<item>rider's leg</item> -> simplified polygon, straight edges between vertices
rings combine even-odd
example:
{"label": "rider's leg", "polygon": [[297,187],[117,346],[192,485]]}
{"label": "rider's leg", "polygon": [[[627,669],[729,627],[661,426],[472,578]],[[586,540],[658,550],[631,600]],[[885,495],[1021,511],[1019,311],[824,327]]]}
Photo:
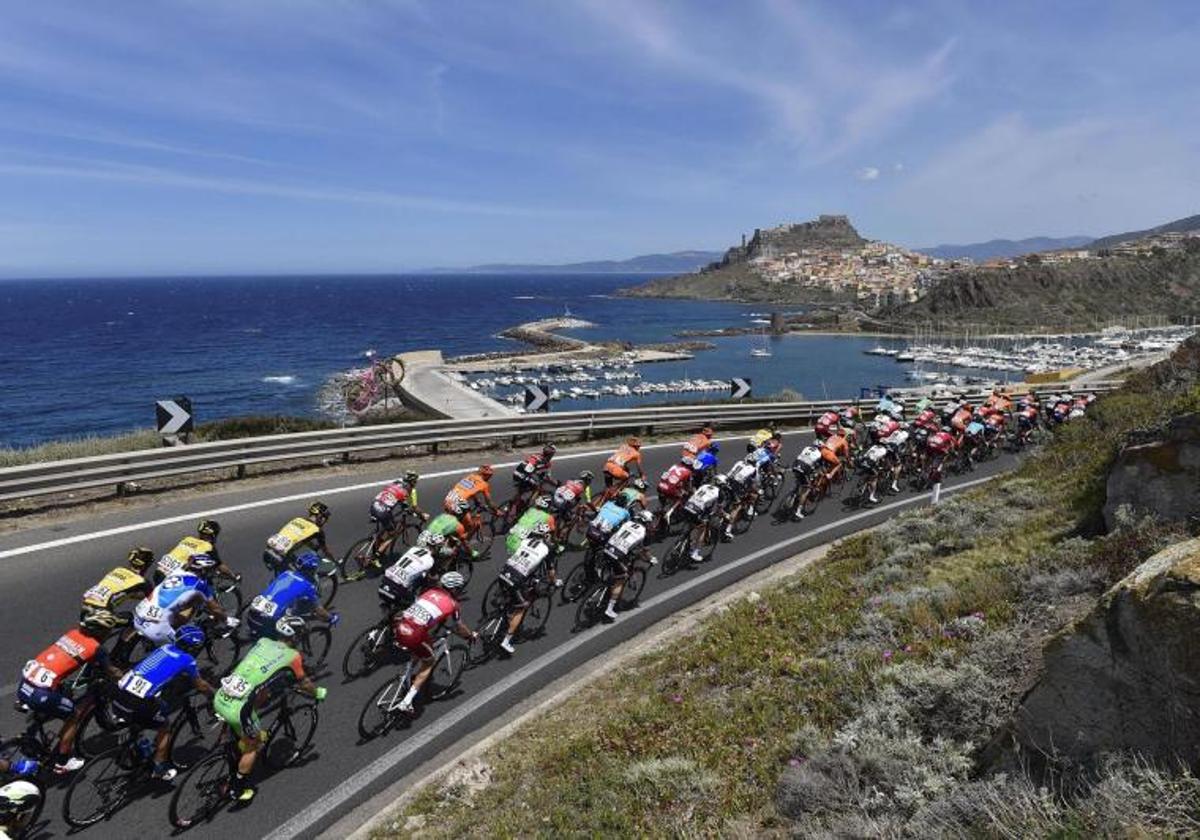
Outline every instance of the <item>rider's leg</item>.
{"label": "rider's leg", "polygon": [[79,702],[72,713],[64,722],[60,732],[57,754],[64,760],[73,753],[75,741],[81,719],[91,709],[95,702],[91,695],[85,695]]}
{"label": "rider's leg", "polygon": [[432,650],[429,650],[429,655],[421,657],[421,665],[416,675],[414,676],[408,692],[401,704],[401,708],[410,709],[416,697],[431,674],[434,666],[434,659],[432,655]]}
{"label": "rider's leg", "polygon": [[608,597],[608,601],[605,614],[608,618],[614,619],[617,617],[616,608],[625,586],[628,576],[626,573],[619,576],[614,576],[614,580],[609,589]]}
{"label": "rider's leg", "polygon": [[513,653],[512,639],[518,631],[528,608],[528,602],[523,599],[521,605],[515,610],[509,620],[506,633],[501,642],[501,647],[508,652]]}

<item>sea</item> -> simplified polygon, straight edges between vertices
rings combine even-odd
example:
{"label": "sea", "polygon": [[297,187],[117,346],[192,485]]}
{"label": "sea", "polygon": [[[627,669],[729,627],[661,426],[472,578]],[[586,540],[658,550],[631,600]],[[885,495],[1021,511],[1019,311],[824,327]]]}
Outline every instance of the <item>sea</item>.
{"label": "sea", "polygon": [[[448,356],[516,349],[519,345],[495,335],[506,327],[568,312],[595,325],[569,333],[583,338],[641,343],[672,341],[678,331],[746,325],[773,310],[761,304],[619,298],[614,292],[648,278],[623,275],[436,275],[210,277],[0,280],[0,447],[25,447],[52,440],[121,432],[154,426],[156,400],[188,396],[198,422],[251,414],[319,415],[318,390],[336,373],[367,364],[368,355],[439,348]],[[742,335],[710,339],[717,347],[688,360],[639,366],[645,380],[750,378],[756,396],[790,389],[810,399],[855,397],[863,387],[904,384],[903,367],[889,357],[864,354],[873,345],[900,346],[898,342],[863,336]],[[720,399],[724,394],[707,392],[593,400],[555,408],[616,407],[659,401]],[[750,356],[766,340],[773,354],[768,359]]]}

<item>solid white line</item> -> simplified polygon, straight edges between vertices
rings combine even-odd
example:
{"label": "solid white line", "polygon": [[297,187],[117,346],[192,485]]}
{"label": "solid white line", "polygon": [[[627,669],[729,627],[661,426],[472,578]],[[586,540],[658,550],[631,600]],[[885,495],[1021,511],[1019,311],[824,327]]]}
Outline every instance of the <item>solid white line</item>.
{"label": "solid white line", "polygon": [[[284,503],[305,500],[318,496],[325,496],[382,486],[382,481],[372,481],[267,499],[131,524],[0,551],[0,559],[7,558],[111,536],[129,533],[150,528]],[[574,453],[567,453],[555,456],[556,461],[612,454],[610,449]],[[462,467],[455,469],[421,474],[423,478],[437,478],[461,474],[470,467]],[[653,449],[682,446],[681,442],[646,444],[642,449]],[[499,468],[516,467],[518,460],[493,464]],[[723,437],[715,439],[721,442],[745,439],[742,437]]]}
{"label": "solid white line", "polygon": [[[418,750],[430,743],[446,731],[493,702],[506,691],[539,672],[595,637],[616,627],[619,621],[613,624],[601,626],[591,633],[580,634],[501,679],[378,758],[334,788],[266,836],[264,840],[289,840],[296,837]],[[907,506],[932,494],[924,493],[909,499],[895,502],[849,516],[755,551],[744,557],[718,567],[649,599],[641,604],[641,608],[650,608],[682,593],[700,586],[716,577],[757,560],[773,552],[854,521],[876,515],[880,512]],[[998,474],[965,482],[945,490],[942,495],[960,491],[997,478]]]}

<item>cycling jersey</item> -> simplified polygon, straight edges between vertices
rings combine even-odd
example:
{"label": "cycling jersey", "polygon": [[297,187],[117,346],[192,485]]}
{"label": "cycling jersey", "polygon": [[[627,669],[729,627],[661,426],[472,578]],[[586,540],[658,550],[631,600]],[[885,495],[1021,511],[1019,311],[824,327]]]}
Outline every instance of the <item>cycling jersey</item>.
{"label": "cycling jersey", "polygon": [[698,517],[711,512],[716,506],[721,496],[720,488],[712,484],[705,484],[696,490],[685,505],[685,509],[688,513]]}
{"label": "cycling jersey", "polygon": [[605,552],[610,558],[621,561],[627,558],[644,544],[646,536],[646,530],[644,525],[637,521],[628,521],[622,525],[620,529],[610,537],[605,546]]}
{"label": "cycling jersey", "polygon": [[824,459],[833,466],[839,465],[841,457],[847,457],[849,453],[848,443],[845,437],[835,434],[824,441],[820,447],[820,451]]}
{"label": "cycling jersey", "polygon": [[624,488],[619,495],[625,499],[629,510],[632,510],[639,506],[644,508],[645,504],[645,498],[644,494],[634,488]]}
{"label": "cycling jersey", "polygon": [[257,635],[275,636],[275,622],[286,614],[305,616],[311,613],[319,603],[320,595],[316,585],[302,575],[294,571],[288,570],[278,575],[261,594],[255,596],[251,602],[247,618],[252,631]]}
{"label": "cycling jersey", "polygon": [[600,510],[590,523],[589,530],[594,530],[601,534],[606,535],[614,531],[630,517],[629,511],[613,502],[609,501],[602,506]]}
{"label": "cycling jersey", "polygon": [[706,450],[711,443],[711,437],[702,433],[697,433],[687,440],[683,446],[683,454],[694,456]]}
{"label": "cycling jersey", "polygon": [[873,471],[879,469],[889,454],[889,450],[884,446],[878,444],[873,446],[864,453],[862,462],[867,469]]}
{"label": "cycling jersey", "polygon": [[968,408],[964,407],[956,411],[951,420],[950,425],[961,433],[971,421],[973,417],[973,412]]}
{"label": "cycling jersey", "polygon": [[758,472],[755,466],[744,461],[739,461],[730,470],[727,476],[730,482],[743,490],[747,489],[757,482]]}
{"label": "cycling jersey", "polygon": [[550,555],[551,549],[550,545],[541,539],[531,538],[521,542],[515,551],[507,559],[504,567],[499,576],[508,584],[516,588],[523,587]]}
{"label": "cycling jersey", "polygon": [[553,495],[553,505],[560,513],[568,511],[581,499],[587,502],[591,502],[591,491],[589,486],[578,480],[566,481],[556,489]]}
{"label": "cycling jersey", "polygon": [[394,624],[394,633],[398,644],[420,658],[431,658],[433,653],[430,643],[431,635],[443,625],[452,626],[459,620],[459,607],[457,602],[445,589],[433,588],[421,594]]}
{"label": "cycling jersey", "polygon": [[838,432],[840,418],[838,414],[834,412],[826,412],[817,419],[815,426],[815,432],[820,437],[825,437]]}
{"label": "cycling jersey", "polygon": [[409,490],[403,483],[395,483],[388,486],[374,497],[374,503],[384,506],[391,509],[408,502],[409,498]]}
{"label": "cycling jersey", "polygon": [[379,586],[378,593],[380,600],[390,607],[399,603],[411,600],[435,564],[435,558],[427,548],[418,546],[409,549],[403,556],[385,570]]}
{"label": "cycling jersey", "polygon": [[536,487],[540,485],[543,478],[550,468],[552,462],[540,454],[533,454],[526,457],[514,470],[513,481],[519,484]]}
{"label": "cycling jersey", "polygon": [[805,473],[813,471],[822,460],[822,451],[818,447],[809,445],[800,451],[793,463],[793,470]]}
{"label": "cycling jersey", "polygon": [[296,517],[288,522],[280,531],[267,540],[267,547],[284,559],[289,559],[310,549],[320,553],[324,546],[324,532],[320,527],[308,519],[301,517]]}
{"label": "cycling jersey", "polygon": [[432,519],[427,526],[426,531],[430,533],[446,537],[455,537],[461,540],[466,540],[466,530],[462,523],[454,516],[448,513],[442,513]]}
{"label": "cycling jersey", "polygon": [[666,498],[675,499],[683,495],[690,484],[692,476],[692,469],[685,464],[680,463],[672,466],[662,474],[657,486],[659,495]]}
{"label": "cycling jersey", "polygon": [[162,699],[191,684],[198,674],[198,668],[195,658],[171,644],[167,644],[153,651],[120,678],[117,685],[119,689],[141,700]]}
{"label": "cycling jersey", "polygon": [[878,403],[876,409],[877,412],[889,415],[895,419],[901,419],[903,416],[903,408],[888,397],[883,397]]}
{"label": "cycling jersey", "polygon": [[228,724],[239,739],[255,739],[260,728],[255,708],[269,706],[269,700],[279,695],[290,685],[305,679],[302,655],[298,651],[279,641],[264,638],[257,641],[229,675],[223,678],[213,700],[213,707],[215,714]]}
{"label": "cycling jersey", "polygon": [[604,471],[611,476],[618,479],[623,479],[629,476],[629,467],[635,463],[640,469],[642,462],[642,456],[640,450],[625,444],[618,448],[609,458],[605,464]]}
{"label": "cycling jersey", "polygon": [[144,577],[128,568],[118,567],[111,571],[97,584],[87,590],[83,596],[83,605],[88,608],[112,610],[134,598],[143,598],[148,593],[150,586]]}
{"label": "cycling jersey", "polygon": [[161,557],[156,563],[155,572],[164,577],[172,575],[189,568],[192,560],[195,556],[200,554],[213,555],[215,551],[214,545],[209,541],[197,537],[189,536],[184,538],[169,552]]}
{"label": "cycling jersey", "polygon": [[92,660],[104,660],[104,652],[99,641],[75,628],[64,634],[55,642],[26,663],[22,671],[22,683],[49,691],[58,691],[62,682]]}
{"label": "cycling jersey", "polygon": [[906,446],[910,435],[907,431],[899,430],[890,435],[881,442],[894,451],[898,450]]}
{"label": "cycling jersey", "polygon": [[506,549],[510,554],[516,551],[522,540],[531,533],[539,525],[547,523],[553,533],[556,526],[554,517],[546,511],[534,507],[526,510],[512,527],[506,537]]}
{"label": "cycling jersey", "polygon": [[937,454],[945,454],[955,447],[954,438],[949,434],[943,431],[939,431],[928,438],[927,445],[930,450]]}
{"label": "cycling jersey", "polygon": [[197,606],[213,597],[213,590],[207,581],[193,574],[186,573],[169,577],[160,584],[136,606],[132,625],[142,635],[155,644],[174,641],[174,619],[188,608]]}
{"label": "cycling jersey", "polygon": [[754,450],[752,454],[754,458],[755,464],[759,469],[761,469],[775,462],[778,454],[778,450],[770,447],[769,445],[764,445]]}
{"label": "cycling jersey", "polygon": [[477,473],[473,473],[459,480],[450,490],[444,500],[444,506],[447,511],[470,508],[482,502],[491,508],[490,487],[488,482]]}

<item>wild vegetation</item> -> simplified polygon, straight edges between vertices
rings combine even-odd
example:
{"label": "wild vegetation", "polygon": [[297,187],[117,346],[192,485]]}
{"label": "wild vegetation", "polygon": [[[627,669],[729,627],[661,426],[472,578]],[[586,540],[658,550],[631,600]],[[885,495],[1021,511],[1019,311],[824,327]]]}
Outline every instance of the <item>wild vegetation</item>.
{"label": "wild vegetation", "polygon": [[1109,535],[1097,531],[1106,470],[1127,432],[1200,405],[1200,388],[1172,393],[1124,391],[1102,400],[1085,419],[1062,428],[1042,453],[1009,477],[933,508],[915,511],[834,547],[823,562],[769,591],[751,594],[669,647],[593,684],[482,755],[478,785],[453,780],[424,789],[380,836],[722,835],[1079,837],[1196,832],[1200,785],[1194,778],[1114,756],[1098,775],[1063,788],[1044,788],[1017,769],[1006,775],[985,772],[1008,717],[1038,671],[1041,642],[1147,556],[1180,535],[1168,524],[1124,518]]}

